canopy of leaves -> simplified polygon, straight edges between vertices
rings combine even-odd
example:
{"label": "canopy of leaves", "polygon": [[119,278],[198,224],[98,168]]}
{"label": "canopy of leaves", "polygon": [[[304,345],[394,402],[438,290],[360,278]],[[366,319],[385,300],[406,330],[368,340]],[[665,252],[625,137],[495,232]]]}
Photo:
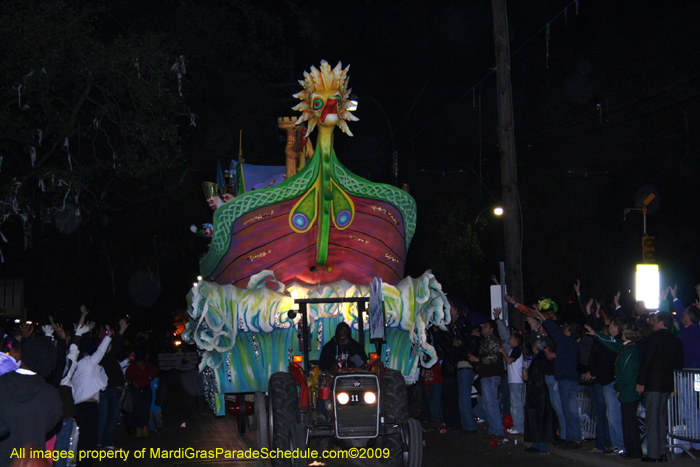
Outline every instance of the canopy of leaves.
{"label": "canopy of leaves", "polygon": [[185,72],[184,63],[160,35],[147,32],[107,38],[99,33],[102,7],[78,0],[29,2],[21,0],[8,0],[0,4],[0,91],[2,98],[0,109],[0,154],[3,162],[0,174],[1,205],[0,218],[4,222],[18,216],[28,234],[34,219],[51,223],[57,214],[74,205],[73,216],[79,217],[102,209],[105,192],[110,186],[132,178],[145,180],[153,174],[180,164],[182,160],[177,118],[190,113],[177,88]]}
{"label": "canopy of leaves", "polygon": [[262,155],[279,154],[278,160],[255,159],[253,163],[283,163],[283,143],[277,142],[276,117],[282,115],[267,83],[292,77],[288,46],[295,41],[314,35],[310,11],[293,0],[279,4],[275,2],[207,0],[116,0],[6,0],[0,4],[0,229],[9,243],[0,246],[5,261],[0,274],[26,278],[28,307],[50,296],[60,303],[92,297],[103,300],[106,291],[128,304],[128,281],[137,270],[159,273],[164,291],[179,283],[178,292],[167,297],[179,307],[197,269],[197,257],[206,250],[206,242],[193,236],[188,226],[212,220],[202,196],[201,181],[213,179],[217,157],[227,161],[237,153],[239,129],[246,130],[246,148]]}

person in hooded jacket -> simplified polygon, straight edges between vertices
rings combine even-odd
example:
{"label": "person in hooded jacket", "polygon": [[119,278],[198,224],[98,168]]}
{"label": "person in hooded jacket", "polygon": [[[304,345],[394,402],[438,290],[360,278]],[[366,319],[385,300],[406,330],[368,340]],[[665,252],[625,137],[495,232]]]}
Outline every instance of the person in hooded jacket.
{"label": "person in hooded jacket", "polygon": [[[22,358],[20,367],[16,370],[0,376],[0,413],[4,419],[5,433],[0,432],[0,467],[8,467],[17,457],[21,449],[32,443],[38,450],[46,450],[46,434],[57,426],[62,417],[62,404],[57,390],[46,381],[52,370],[56,360],[54,343],[49,339],[44,337],[22,340]],[[29,451],[24,451],[24,456],[29,459]]]}
{"label": "person in hooded jacket", "polygon": [[323,346],[319,360],[319,368],[324,371],[334,367],[336,368],[340,365],[352,367],[361,367],[366,364],[367,360],[366,353],[359,343],[352,338],[349,325],[345,322],[341,322],[337,325],[334,337]]}

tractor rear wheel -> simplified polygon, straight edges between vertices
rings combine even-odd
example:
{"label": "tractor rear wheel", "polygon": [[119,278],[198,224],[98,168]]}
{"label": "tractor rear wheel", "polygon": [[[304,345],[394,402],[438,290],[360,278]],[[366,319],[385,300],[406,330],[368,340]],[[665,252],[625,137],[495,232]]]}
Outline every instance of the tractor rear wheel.
{"label": "tractor rear wheel", "polygon": [[423,446],[422,441],[422,430],[419,422],[413,418],[409,418],[402,426],[403,448],[403,465],[406,467],[420,467],[422,463]]}
{"label": "tractor rear wheel", "polygon": [[263,392],[256,392],[254,396],[254,409],[257,435],[258,449],[267,448],[269,447],[268,427],[268,422],[267,407],[265,395]]}

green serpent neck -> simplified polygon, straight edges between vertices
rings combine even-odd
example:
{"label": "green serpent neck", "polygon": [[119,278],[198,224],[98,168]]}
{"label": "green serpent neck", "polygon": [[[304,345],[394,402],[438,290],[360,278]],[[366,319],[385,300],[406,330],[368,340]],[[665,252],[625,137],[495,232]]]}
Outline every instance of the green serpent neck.
{"label": "green serpent neck", "polygon": [[331,203],[333,198],[331,178],[331,160],[333,152],[333,133],[334,127],[329,127],[319,126],[319,132],[316,145],[315,156],[319,158],[320,169],[318,182],[320,182],[321,188],[319,192],[319,214],[318,223],[316,260],[319,265],[324,265],[328,257],[328,247],[331,212]]}

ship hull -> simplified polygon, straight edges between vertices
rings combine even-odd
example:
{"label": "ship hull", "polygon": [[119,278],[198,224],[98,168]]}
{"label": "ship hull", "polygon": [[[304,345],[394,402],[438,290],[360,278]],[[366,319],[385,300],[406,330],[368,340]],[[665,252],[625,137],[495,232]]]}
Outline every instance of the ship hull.
{"label": "ship hull", "polygon": [[306,167],[303,171],[276,187],[246,193],[220,208],[215,215],[212,249],[200,264],[202,275],[210,281],[246,288],[251,276],[263,270],[273,270],[278,280],[284,283],[324,284],[345,280],[357,284],[366,284],[376,277],[389,284],[396,284],[404,278],[405,259],[415,224],[415,202],[408,194],[392,186],[372,183],[354,175],[341,165],[333,154],[331,168],[333,184],[344,192],[353,204],[353,217],[349,225],[339,229],[332,221],[328,231],[327,256],[323,262],[318,261],[317,247],[319,242],[318,219],[306,231],[300,232],[291,226],[290,216],[295,207],[316,183],[320,169],[317,161]]}

